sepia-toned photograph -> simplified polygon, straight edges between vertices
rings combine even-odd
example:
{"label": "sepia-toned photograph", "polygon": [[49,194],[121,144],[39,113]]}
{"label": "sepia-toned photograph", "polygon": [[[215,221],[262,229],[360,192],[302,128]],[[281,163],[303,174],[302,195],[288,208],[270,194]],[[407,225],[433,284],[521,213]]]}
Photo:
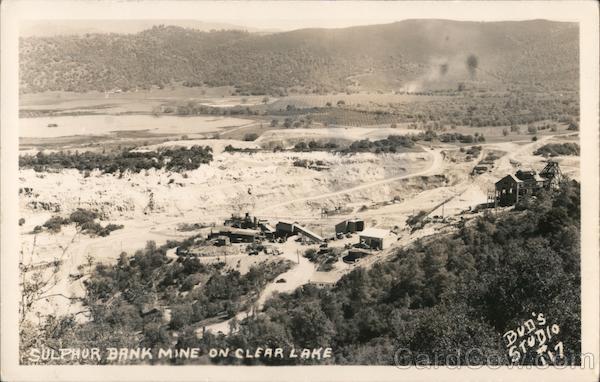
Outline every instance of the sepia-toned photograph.
{"label": "sepia-toned photograph", "polygon": [[[16,211],[2,226],[12,225],[11,251],[1,251],[16,267],[2,267],[3,291],[15,298],[13,355],[20,366],[168,366],[173,379],[188,366],[217,366],[225,370],[272,366],[274,378],[285,379],[294,369],[277,376],[278,367],[327,366],[383,366],[396,380],[415,368],[577,369],[592,381],[597,374],[597,301],[590,304],[589,345],[584,347],[582,278],[588,280],[589,298],[598,297],[598,144],[597,95],[582,95],[582,84],[597,81],[598,70],[583,82],[584,32],[578,14],[598,8],[583,7],[572,17],[463,17],[442,17],[415,1],[406,15],[389,9],[409,3],[374,4],[335,2],[242,3],[166,2],[181,13],[142,13],[146,2],[115,4],[140,10],[142,17],[117,15],[100,17],[91,13],[104,2],[73,4],[82,17],[54,11],[51,17],[21,17],[16,23],[15,90],[14,126],[2,124],[16,139],[3,141],[2,155],[13,149],[12,166],[3,158],[3,212]],[[585,102],[595,113],[587,121],[581,117]],[[184,12],[185,6],[206,8],[206,12]],[[587,245],[581,234],[586,224],[591,230]],[[10,185],[5,165],[14,167]]]}

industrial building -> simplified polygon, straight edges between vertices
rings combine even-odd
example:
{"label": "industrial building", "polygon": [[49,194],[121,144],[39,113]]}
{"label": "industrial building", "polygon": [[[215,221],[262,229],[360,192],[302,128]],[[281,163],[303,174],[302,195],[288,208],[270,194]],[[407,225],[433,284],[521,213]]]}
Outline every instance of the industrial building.
{"label": "industrial building", "polygon": [[519,170],[513,175],[511,174],[507,175],[495,183],[494,206],[508,206],[516,204],[523,198],[534,195],[541,190],[556,186],[562,177],[558,163],[553,161],[549,161],[543,170],[538,174],[533,170]]}
{"label": "industrial building", "polygon": [[267,220],[263,219],[259,219],[255,216],[251,216],[247,211],[243,217],[236,214],[232,214],[231,218],[225,220],[224,225],[230,227],[242,229],[260,230],[264,234],[266,238],[271,239],[275,237],[276,229],[271,226]]}
{"label": "industrial building", "polygon": [[277,233],[282,234],[293,235],[295,232],[295,225],[293,222],[283,221],[279,221],[276,225],[276,229]]}
{"label": "industrial building", "polygon": [[224,245],[228,244],[223,238],[228,238],[231,243],[253,243],[257,241],[261,238],[261,232],[258,230],[247,229],[243,229],[228,227],[223,227],[210,232],[208,239],[216,239]]}
{"label": "industrial building", "polygon": [[367,228],[359,234],[360,242],[365,244],[372,249],[376,249],[380,250],[388,248],[394,240],[393,234],[389,230],[374,228]]}
{"label": "industrial building", "polygon": [[345,220],[335,225],[335,230],[336,234],[339,233],[353,233],[363,231],[365,226],[364,220],[355,218],[353,219]]}
{"label": "industrial building", "polygon": [[234,214],[229,219],[225,220],[224,225],[233,227],[241,229],[254,229],[258,228],[259,223],[257,217],[252,217],[249,213],[245,213],[244,217]]}
{"label": "industrial building", "polygon": [[324,238],[305,227],[298,224],[298,223],[286,221],[279,221],[276,225],[275,229],[278,235],[282,237],[286,237],[294,235],[299,234],[313,242],[320,243],[325,242]]}

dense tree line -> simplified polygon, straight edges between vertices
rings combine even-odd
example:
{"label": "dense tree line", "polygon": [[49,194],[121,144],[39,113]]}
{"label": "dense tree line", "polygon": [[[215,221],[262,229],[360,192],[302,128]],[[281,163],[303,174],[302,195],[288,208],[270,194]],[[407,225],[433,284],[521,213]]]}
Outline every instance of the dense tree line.
{"label": "dense tree line", "polygon": [[210,163],[212,159],[212,148],[208,146],[203,147],[194,145],[190,148],[161,148],[154,151],[139,151],[125,150],[118,152],[108,153],[86,152],[80,153],[76,150],[74,153],[61,151],[57,152],[45,153],[41,151],[34,155],[24,155],[19,157],[19,168],[31,168],[39,172],[51,169],[75,169],[88,172],[95,170],[99,170],[104,173],[122,173],[129,171],[137,173],[143,170],[158,169],[180,172],[197,169],[200,165]]}
{"label": "dense tree line", "polygon": [[423,141],[429,142],[433,141],[458,143],[467,143],[484,142],[485,138],[483,134],[475,133],[475,135],[455,133],[446,133],[438,134],[434,131],[426,131],[418,134],[402,135],[390,135],[386,138],[376,140],[364,139],[351,142],[347,147],[341,147],[338,143],[332,142],[324,142],[312,140],[307,142],[301,141],[295,144],[293,150],[299,152],[322,151],[331,151],[343,153],[373,152],[377,154],[384,153],[400,153],[414,148],[416,142]]}
{"label": "dense tree line", "polygon": [[[19,57],[21,90],[25,92],[37,92],[49,90],[79,91],[120,89],[124,91],[154,86],[163,87],[176,82],[191,86],[236,86],[241,94],[267,94],[282,95],[293,89],[322,93],[345,90],[354,84],[348,77],[367,72],[375,84],[390,84],[397,87],[420,78],[430,71],[432,58],[443,56],[461,57],[461,68],[446,63],[446,73],[462,73],[467,57],[475,57],[478,65],[472,71],[463,73],[464,79],[476,81],[483,75],[486,80],[504,86],[508,84],[525,84],[530,88],[563,90],[576,88],[578,76],[578,29],[575,23],[527,21],[516,23],[471,23],[440,20],[409,20],[391,24],[326,30],[310,29],[262,35],[236,31],[201,32],[196,30],[170,26],[160,26],[135,34],[89,34],[81,36],[29,37],[20,39]],[[459,36],[470,36],[470,52],[462,44],[464,38]],[[363,80],[362,86],[377,90],[377,86]],[[438,37],[456,33],[457,37],[447,40]],[[503,46],[502,50],[492,49],[493,46]],[[394,40],[380,36],[397,36]]]}

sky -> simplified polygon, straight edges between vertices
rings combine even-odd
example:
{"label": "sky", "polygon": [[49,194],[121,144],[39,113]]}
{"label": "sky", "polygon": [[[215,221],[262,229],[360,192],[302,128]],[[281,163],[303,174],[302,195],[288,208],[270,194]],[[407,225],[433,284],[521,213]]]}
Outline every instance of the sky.
{"label": "sky", "polygon": [[478,21],[535,19],[543,15],[552,20],[570,21],[563,9],[553,9],[542,3],[494,2],[494,8],[488,2],[458,2],[368,1],[241,1],[214,2],[208,1],[112,1],[39,2],[22,0],[21,4],[30,5],[22,15],[26,22],[21,21],[21,35],[36,34],[55,34],[59,31],[70,33],[74,31],[99,32],[134,33],[150,27],[149,20],[157,20],[157,24],[172,24],[203,29],[219,29],[239,26],[252,32],[261,31],[284,31],[305,28],[338,28],[361,25],[383,24],[413,18],[437,18]]}

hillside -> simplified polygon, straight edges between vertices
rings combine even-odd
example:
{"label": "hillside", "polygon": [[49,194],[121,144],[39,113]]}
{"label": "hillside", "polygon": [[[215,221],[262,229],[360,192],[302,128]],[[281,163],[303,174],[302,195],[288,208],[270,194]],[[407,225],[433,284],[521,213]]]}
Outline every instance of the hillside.
{"label": "hillside", "polygon": [[305,92],[316,92],[368,90],[414,90],[444,88],[455,88],[459,82],[469,81],[485,87],[532,86],[548,89],[576,89],[578,79],[578,29],[576,24],[536,20],[519,22],[464,22],[440,20],[408,20],[391,24],[334,29],[307,29],[265,35],[238,31],[217,31],[207,32],[171,26],[159,26],[134,34],[96,34],[44,37],[26,37],[20,39],[20,71],[21,91],[27,93],[54,90],[76,91],[147,88],[180,82],[190,86],[204,85],[212,86],[235,85],[240,92],[256,94],[285,94],[292,88]]}

